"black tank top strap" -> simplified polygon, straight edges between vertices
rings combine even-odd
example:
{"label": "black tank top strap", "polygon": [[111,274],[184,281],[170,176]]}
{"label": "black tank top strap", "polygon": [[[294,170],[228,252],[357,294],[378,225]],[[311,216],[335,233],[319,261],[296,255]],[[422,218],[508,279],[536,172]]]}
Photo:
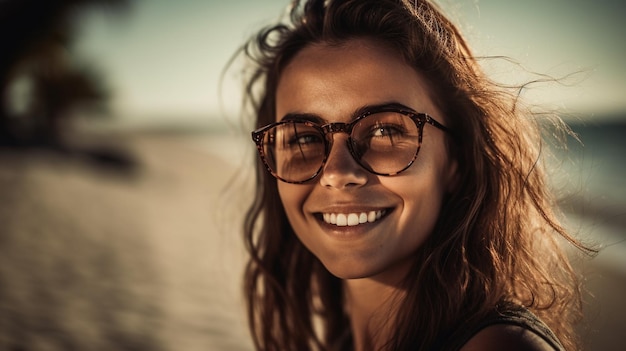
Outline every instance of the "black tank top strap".
{"label": "black tank top strap", "polygon": [[512,304],[503,304],[481,321],[474,326],[457,331],[448,341],[446,346],[440,349],[443,350],[457,351],[479,332],[487,327],[500,324],[515,325],[531,331],[543,339],[554,348],[555,351],[566,351],[556,336],[545,323],[542,322],[539,318],[526,308]]}

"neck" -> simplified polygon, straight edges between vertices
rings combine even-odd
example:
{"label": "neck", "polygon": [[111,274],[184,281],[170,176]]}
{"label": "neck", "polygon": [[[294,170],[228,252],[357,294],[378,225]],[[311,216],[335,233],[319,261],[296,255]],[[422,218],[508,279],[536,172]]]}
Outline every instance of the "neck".
{"label": "neck", "polygon": [[347,306],[353,335],[355,351],[380,350],[389,339],[393,330],[393,325],[398,309],[398,304],[405,294],[395,285],[391,285],[369,278],[362,279],[346,280],[344,284],[345,288]]}

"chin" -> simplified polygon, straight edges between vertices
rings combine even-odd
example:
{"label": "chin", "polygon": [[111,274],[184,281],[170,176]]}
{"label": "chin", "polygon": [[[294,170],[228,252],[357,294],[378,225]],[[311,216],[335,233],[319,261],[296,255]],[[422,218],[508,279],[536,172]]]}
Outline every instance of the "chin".
{"label": "chin", "polygon": [[328,265],[324,264],[325,268],[333,275],[338,278],[343,280],[347,280],[367,278],[372,276],[376,274],[371,268],[363,264],[353,263],[345,263],[341,264]]}

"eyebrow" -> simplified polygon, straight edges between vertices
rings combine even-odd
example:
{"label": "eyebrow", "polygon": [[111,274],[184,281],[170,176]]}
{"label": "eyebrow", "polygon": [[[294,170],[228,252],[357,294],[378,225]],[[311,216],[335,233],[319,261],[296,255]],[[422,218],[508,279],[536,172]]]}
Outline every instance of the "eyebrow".
{"label": "eyebrow", "polygon": [[[405,105],[394,101],[379,104],[375,104],[365,105],[358,108],[351,114],[351,122],[369,111],[376,109],[387,108],[397,108],[406,110],[411,111],[415,110]],[[320,124],[328,123],[329,121],[316,114],[310,113],[287,113],[282,117],[280,121],[305,120]]]}

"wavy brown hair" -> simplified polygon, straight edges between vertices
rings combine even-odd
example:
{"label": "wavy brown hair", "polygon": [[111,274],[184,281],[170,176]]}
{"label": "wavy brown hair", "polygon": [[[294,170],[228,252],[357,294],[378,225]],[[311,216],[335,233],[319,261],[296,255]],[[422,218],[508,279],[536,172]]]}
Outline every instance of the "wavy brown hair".
{"label": "wavy brown hair", "polygon": [[[338,45],[357,38],[365,38],[383,43],[394,50],[406,63],[425,76],[433,89],[436,102],[455,135],[449,147],[457,161],[460,183],[444,202],[437,225],[429,238],[415,254],[414,266],[404,282],[408,295],[400,301],[399,314],[392,320],[394,333],[386,345],[389,350],[436,350],[463,325],[471,325],[506,301],[523,305],[541,317],[569,350],[578,347],[572,325],[580,317],[581,299],[577,277],[559,246],[563,238],[583,250],[587,250],[561,227],[553,211],[554,204],[545,181],[541,160],[541,133],[536,118],[519,104],[516,92],[494,83],[483,74],[460,32],[433,3],[422,0],[311,0],[303,3],[294,1],[289,15],[279,23],[263,30],[242,49],[254,68],[247,82],[247,100],[253,108],[256,128],[275,121],[276,88],[282,71],[298,51],[314,43]],[[245,290],[250,328],[258,350],[343,350],[352,348],[349,321],[344,308],[342,282],[328,272],[297,238],[288,221],[277,191],[277,182],[257,160],[256,195],[245,220],[245,242],[250,255],[245,274]]]}

